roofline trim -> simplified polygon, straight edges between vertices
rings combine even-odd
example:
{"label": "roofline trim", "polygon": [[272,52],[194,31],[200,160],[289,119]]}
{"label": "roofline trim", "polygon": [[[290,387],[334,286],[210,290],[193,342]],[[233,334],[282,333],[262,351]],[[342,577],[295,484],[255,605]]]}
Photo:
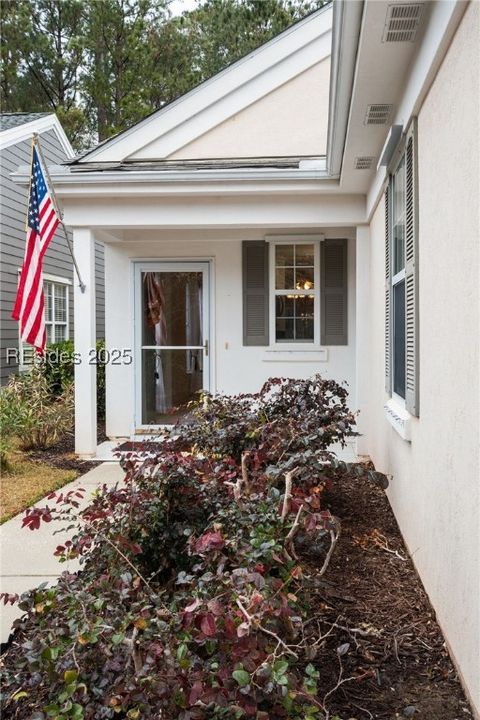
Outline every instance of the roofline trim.
{"label": "roofline trim", "polygon": [[341,172],[349,119],[357,61],[357,57],[364,9],[364,0],[335,0],[333,7],[332,49],[331,64],[329,114],[327,137],[327,169],[332,176],[340,176]]}
{"label": "roofline trim", "polygon": [[43,133],[53,128],[69,160],[75,157],[75,153],[66,135],[60,122],[55,114],[52,113],[43,117],[6,130],[0,131],[0,150],[3,150],[13,145],[28,139],[33,136],[33,133]]}

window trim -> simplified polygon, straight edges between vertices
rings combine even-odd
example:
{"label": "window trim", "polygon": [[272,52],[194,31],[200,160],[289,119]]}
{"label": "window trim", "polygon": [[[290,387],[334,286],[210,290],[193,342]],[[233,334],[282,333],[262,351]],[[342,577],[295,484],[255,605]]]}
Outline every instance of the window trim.
{"label": "window trim", "polygon": [[[53,339],[50,343],[61,342],[69,340],[69,285],[73,284],[59,279],[53,279],[55,276],[44,274],[43,278],[44,286],[44,293],[45,291],[45,283],[51,283],[53,288],[53,293],[52,298],[53,302],[52,307],[52,320],[47,322],[45,318],[45,325],[46,329],[51,326]],[[55,285],[60,285],[66,287],[66,317],[65,321],[55,321]],[[65,338],[61,341],[55,340],[55,329],[56,325],[65,326]],[[47,345],[49,342],[47,338]],[[48,329],[47,331],[47,337],[48,335]]]}
{"label": "window trim", "polygon": [[[420,418],[419,406],[420,402],[419,386],[420,380],[419,345],[419,255],[418,150],[418,132],[417,119],[414,115],[408,124],[396,149],[387,170],[385,197],[387,204],[385,208],[386,222],[386,242],[385,249],[386,267],[385,362],[385,390],[390,399],[385,407],[387,419],[405,440],[410,440],[409,429],[405,427],[405,417],[409,422],[414,418]],[[404,278],[405,286],[405,398],[401,398],[393,390],[394,377],[393,316],[394,308],[393,295],[394,279],[395,284],[403,278],[400,272],[393,275],[393,177],[404,158],[405,164],[405,254]],[[402,429],[392,419],[393,415],[398,421],[398,414],[403,412]]]}
{"label": "window trim", "polygon": [[401,282],[406,282],[406,274],[405,261],[402,269],[393,275],[395,262],[394,223],[394,205],[395,201],[394,184],[394,177],[402,162],[406,163],[406,136],[403,136],[401,141],[393,155],[388,172],[387,181],[389,189],[390,200],[389,227],[388,237],[391,269],[389,281],[390,289],[390,361],[391,367],[389,395],[390,399],[400,408],[406,411],[406,399],[394,391],[395,365],[395,341],[394,314],[394,287]]}
{"label": "window trim", "polygon": [[[320,349],[321,328],[320,283],[320,242],[326,239],[324,235],[296,235],[287,236],[266,236],[265,241],[269,243],[269,252],[268,256],[269,268],[269,350],[295,351],[302,352],[314,349]],[[275,286],[275,250],[278,245],[293,245],[312,244],[314,249],[314,341],[298,342],[293,341],[287,342],[276,342],[276,317],[275,313],[277,292]]]}
{"label": "window trim", "polygon": [[[70,339],[70,307],[69,309],[70,291],[69,289],[73,284],[72,280],[64,277],[55,275],[48,273],[43,273],[43,283],[48,282],[59,285],[64,285],[66,288],[66,322],[58,323],[56,324],[66,325],[66,335],[65,340]],[[19,361],[18,368],[19,372],[26,372],[31,368],[32,363],[26,363],[24,354],[26,349],[32,347],[22,341],[20,331],[20,327],[18,327],[19,349]],[[18,268],[18,279],[20,278],[21,268]]]}

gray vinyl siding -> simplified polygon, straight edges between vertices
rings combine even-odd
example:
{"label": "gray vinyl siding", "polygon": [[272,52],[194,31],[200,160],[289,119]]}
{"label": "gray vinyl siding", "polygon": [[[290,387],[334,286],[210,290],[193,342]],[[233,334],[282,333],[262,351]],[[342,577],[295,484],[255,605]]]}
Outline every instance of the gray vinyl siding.
{"label": "gray vinyl siding", "polygon": [[[0,233],[0,381],[3,386],[10,373],[18,371],[18,365],[11,363],[7,365],[6,356],[7,348],[19,348],[18,323],[11,318],[17,288],[18,272],[22,264],[25,247],[26,233],[25,225],[28,189],[15,184],[9,176],[20,166],[29,165],[31,160],[31,141],[22,141],[1,151],[0,158],[1,190]],[[59,227],[45,255],[43,266],[44,273],[75,282],[72,262],[63,230]],[[104,338],[104,269],[103,246],[97,242],[96,253],[97,322],[97,337]],[[48,164],[60,164],[66,160],[66,155],[54,131],[49,130],[40,134],[40,140],[44,156]],[[73,339],[73,283],[69,288],[69,336]]]}

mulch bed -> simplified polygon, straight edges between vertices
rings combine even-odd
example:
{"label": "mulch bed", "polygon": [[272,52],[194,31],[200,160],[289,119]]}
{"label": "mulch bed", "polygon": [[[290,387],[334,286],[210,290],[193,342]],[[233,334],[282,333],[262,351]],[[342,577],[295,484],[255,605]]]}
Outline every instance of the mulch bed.
{"label": "mulch bed", "polygon": [[[66,470],[75,470],[82,474],[102,463],[90,460],[82,460],[75,455],[75,443],[74,432],[65,434],[54,446],[44,450],[29,451],[28,455],[30,459],[40,461],[54,467]],[[104,422],[98,422],[97,429],[97,442],[100,443],[108,439],[105,433],[105,427]]]}
{"label": "mulch bed", "polygon": [[[443,637],[432,608],[404,544],[397,524],[384,492],[363,478],[349,477],[324,497],[332,513],[342,520],[342,533],[327,573],[312,590],[322,610],[321,633],[325,634],[335,624],[323,648],[316,656],[314,662],[325,670],[331,664],[332,650],[348,643],[349,647],[340,658],[343,666],[341,680],[353,677],[358,678],[343,683],[331,697],[328,710],[346,720],[414,718],[429,720],[458,720],[472,718],[472,714],[445,646]],[[340,662],[322,688],[326,693],[334,687],[339,679]],[[314,573],[318,563],[312,564],[312,579],[315,586]]]}
{"label": "mulch bed", "polygon": [[[329,720],[337,716],[343,720],[391,720],[407,718],[430,720],[467,720],[473,716],[449,656],[432,608],[404,544],[398,527],[384,492],[365,478],[348,476],[322,497],[322,504],[342,521],[342,532],[326,574],[318,578],[319,556],[314,554],[314,548],[298,548],[305,578],[310,577],[309,595],[312,603],[312,637],[324,636],[324,641],[312,650],[311,662],[321,670],[318,697],[328,697]],[[336,655],[339,662],[331,663]]]}

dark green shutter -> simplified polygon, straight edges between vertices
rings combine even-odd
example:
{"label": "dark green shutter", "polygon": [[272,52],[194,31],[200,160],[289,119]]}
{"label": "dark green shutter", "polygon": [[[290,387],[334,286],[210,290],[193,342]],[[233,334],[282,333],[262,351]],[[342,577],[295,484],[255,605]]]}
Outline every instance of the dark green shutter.
{"label": "dark green shutter", "polygon": [[391,300],[392,294],[391,241],[391,225],[390,202],[390,189],[388,185],[385,191],[385,391],[391,395],[392,389],[392,306]]}
{"label": "dark green shutter", "polygon": [[347,251],[348,243],[346,239],[327,239],[321,243],[321,280],[320,284],[321,302],[321,345],[348,345],[348,317],[347,306],[348,298],[347,285],[348,281],[347,274]]}
{"label": "dark green shutter", "polygon": [[269,344],[269,288],[268,265],[268,243],[261,241],[243,241],[243,344],[247,346],[265,346]]}
{"label": "dark green shutter", "polygon": [[406,210],[405,233],[405,291],[406,313],[406,394],[405,398],[406,408],[411,414],[418,417],[419,413],[419,399],[418,316],[418,196],[416,119],[414,119],[407,134],[405,156],[406,178]]}

